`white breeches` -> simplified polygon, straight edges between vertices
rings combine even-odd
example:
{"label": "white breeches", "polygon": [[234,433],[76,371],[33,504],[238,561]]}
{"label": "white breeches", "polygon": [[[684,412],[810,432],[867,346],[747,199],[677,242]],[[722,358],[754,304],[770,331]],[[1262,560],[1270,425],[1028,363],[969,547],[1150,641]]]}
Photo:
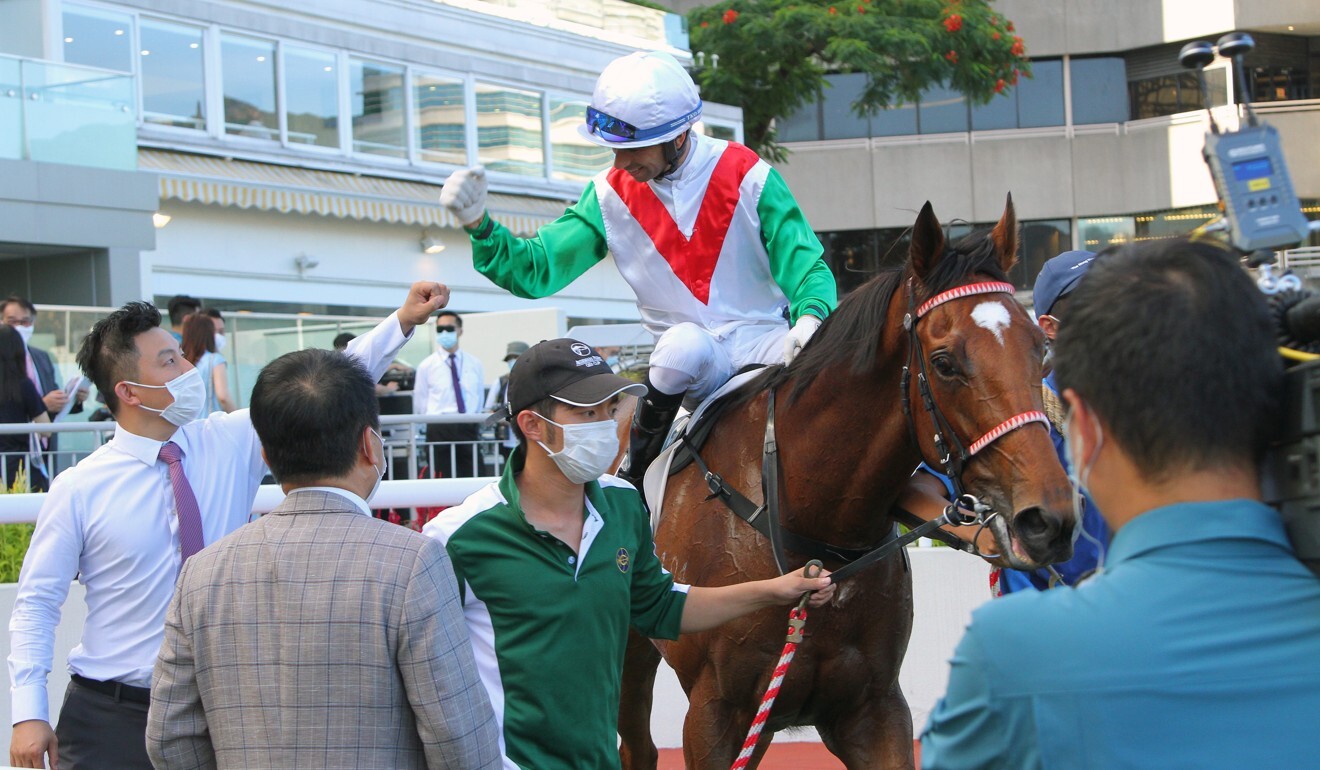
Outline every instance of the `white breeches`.
{"label": "white breeches", "polygon": [[739,369],[752,364],[770,364],[782,362],[784,340],[789,330],[788,325],[750,324],[736,327],[727,334],[719,335],[693,323],[680,323],[664,331],[658,339],[650,358],[650,381],[659,390],[668,394],[686,393],[691,397],[703,399],[729,380]]}

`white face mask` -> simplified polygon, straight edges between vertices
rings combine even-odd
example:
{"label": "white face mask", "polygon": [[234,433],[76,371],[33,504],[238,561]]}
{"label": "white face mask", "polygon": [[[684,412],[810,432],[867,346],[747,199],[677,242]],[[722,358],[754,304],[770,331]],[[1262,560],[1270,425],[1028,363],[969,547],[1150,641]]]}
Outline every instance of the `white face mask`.
{"label": "white face mask", "polygon": [[1073,449],[1072,428],[1073,412],[1070,411],[1067,421],[1064,426],[1064,449],[1069,479],[1072,483],[1073,489],[1072,501],[1075,518],[1073,540],[1074,544],[1080,536],[1085,536],[1087,540],[1097,547],[1098,557],[1096,573],[1103,571],[1107,548],[1090,533],[1085,531],[1084,522],[1084,494],[1090,494],[1087,489],[1091,472],[1104,440],[1103,429],[1099,424],[1095,425],[1098,437],[1097,445],[1093,451],[1091,460],[1082,468],[1078,470],[1076,462],[1079,456]]}
{"label": "white face mask", "polygon": [[206,395],[205,387],[199,371],[194,368],[162,385],[148,385],[129,381],[125,383],[138,387],[156,389],[167,389],[174,398],[173,402],[162,410],[140,405],[142,409],[159,414],[171,423],[181,427],[201,417]]}
{"label": "white face mask", "polygon": [[216,352],[220,352],[225,348],[227,339],[225,335],[216,332],[214,340],[215,344]]}
{"label": "white face mask", "polygon": [[29,343],[35,328],[33,325],[12,327],[18,333],[25,345]]}
{"label": "white face mask", "polygon": [[561,429],[564,436],[564,448],[558,452],[552,452],[543,442],[537,442],[547,453],[572,484],[582,484],[598,478],[606,472],[619,453],[618,425],[614,418],[587,423],[559,424],[537,413],[543,420]]}
{"label": "white face mask", "polygon": [[[365,499],[368,503],[374,498],[388,469],[388,461],[383,462],[384,467],[377,469],[373,459],[372,467],[377,473],[377,477],[371,490],[368,494]],[[385,455],[385,449],[383,439],[380,433],[373,429],[371,431],[380,442],[381,448],[381,455],[384,461]]]}

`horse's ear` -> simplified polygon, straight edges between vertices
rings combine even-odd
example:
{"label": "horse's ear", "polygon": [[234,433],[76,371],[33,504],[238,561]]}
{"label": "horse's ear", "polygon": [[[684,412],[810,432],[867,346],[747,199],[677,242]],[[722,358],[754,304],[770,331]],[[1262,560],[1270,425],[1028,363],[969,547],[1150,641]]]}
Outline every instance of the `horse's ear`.
{"label": "horse's ear", "polygon": [[1005,210],[1001,218],[991,232],[990,236],[999,256],[1001,269],[1007,274],[1016,263],[1019,238],[1018,225],[1010,192],[1007,197]]}
{"label": "horse's ear", "polygon": [[914,274],[922,281],[944,253],[945,247],[945,239],[942,227],[934,213],[931,203],[927,201],[920,212],[911,232],[910,261]]}

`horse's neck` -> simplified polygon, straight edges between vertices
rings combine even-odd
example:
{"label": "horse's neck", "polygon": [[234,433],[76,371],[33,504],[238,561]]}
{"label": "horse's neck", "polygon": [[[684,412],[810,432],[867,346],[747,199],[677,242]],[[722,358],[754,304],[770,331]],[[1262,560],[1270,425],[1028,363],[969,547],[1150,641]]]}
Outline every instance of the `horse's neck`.
{"label": "horse's neck", "polygon": [[907,342],[901,321],[908,305],[902,286],[892,300],[876,365],[864,373],[855,373],[844,363],[821,372],[794,400],[786,397],[793,387],[791,377],[780,389],[776,417],[782,465],[785,523],[799,533],[847,546],[873,543],[890,530],[889,512],[922,456],[913,441],[901,406],[901,375],[907,353]]}

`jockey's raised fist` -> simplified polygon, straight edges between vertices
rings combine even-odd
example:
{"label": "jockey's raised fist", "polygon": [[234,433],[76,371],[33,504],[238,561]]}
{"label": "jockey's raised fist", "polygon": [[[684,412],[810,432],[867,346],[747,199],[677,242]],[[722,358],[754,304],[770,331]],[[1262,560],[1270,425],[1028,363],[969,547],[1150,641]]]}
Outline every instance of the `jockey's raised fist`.
{"label": "jockey's raised fist", "polygon": [[440,196],[440,204],[451,212],[464,227],[473,228],[479,224],[486,209],[487,191],[487,181],[484,167],[478,166],[454,172],[444,183]]}

